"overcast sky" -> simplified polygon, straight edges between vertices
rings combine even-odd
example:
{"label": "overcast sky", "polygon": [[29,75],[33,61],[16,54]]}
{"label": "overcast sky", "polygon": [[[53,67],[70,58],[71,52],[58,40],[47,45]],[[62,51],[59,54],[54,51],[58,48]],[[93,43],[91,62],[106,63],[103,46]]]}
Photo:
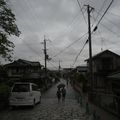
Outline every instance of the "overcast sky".
{"label": "overcast sky", "polygon": [[[68,67],[72,66],[74,67],[79,65],[83,65],[85,64],[84,60],[88,58],[89,53],[88,48],[88,43],[85,47],[74,65],[75,58],[82,48],[88,36],[87,33],[82,39],[78,40],[81,36],[82,36],[88,31],[87,20],[87,12],[85,4],[94,7],[94,11],[91,12],[91,27],[93,28],[97,23],[105,11],[109,4],[110,4],[111,0],[79,0],[80,4],[82,8],[83,15],[78,4],[76,0],[9,0],[9,4],[13,12],[16,16],[16,22],[19,28],[22,33],[19,38],[13,36],[9,39],[15,43],[14,56],[14,60],[20,59],[24,59],[34,61],[38,61],[44,65],[44,55],[43,50],[44,48],[42,43],[44,38],[48,40],[47,43],[47,52],[52,60],[47,63],[49,68],[58,68],[59,60],[61,61],[61,67]],[[92,50],[94,55],[104,50],[108,49],[120,55],[120,26],[120,0],[114,0],[112,5],[101,21],[96,32],[92,36]],[[75,44],[71,45],[76,40]],[[72,45],[69,47],[67,46]],[[84,13],[84,18],[83,16]]]}

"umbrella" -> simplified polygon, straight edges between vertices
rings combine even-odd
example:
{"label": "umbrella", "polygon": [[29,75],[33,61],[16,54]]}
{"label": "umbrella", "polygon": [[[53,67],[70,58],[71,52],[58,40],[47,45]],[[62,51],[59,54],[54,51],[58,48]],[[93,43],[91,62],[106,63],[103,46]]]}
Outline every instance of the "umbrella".
{"label": "umbrella", "polygon": [[61,83],[57,86],[58,88],[65,87],[65,84],[64,83]]}

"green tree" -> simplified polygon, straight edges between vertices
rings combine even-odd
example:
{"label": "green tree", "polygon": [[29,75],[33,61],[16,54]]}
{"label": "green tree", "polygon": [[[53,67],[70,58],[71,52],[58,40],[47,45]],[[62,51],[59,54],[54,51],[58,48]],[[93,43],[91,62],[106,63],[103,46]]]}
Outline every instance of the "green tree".
{"label": "green tree", "polygon": [[0,0],[0,57],[5,59],[6,60],[12,61],[11,60],[13,52],[13,48],[15,47],[13,42],[10,41],[9,38],[11,35],[19,36],[20,34],[20,32],[15,22],[16,21],[15,16],[12,12],[7,3],[6,0]]}

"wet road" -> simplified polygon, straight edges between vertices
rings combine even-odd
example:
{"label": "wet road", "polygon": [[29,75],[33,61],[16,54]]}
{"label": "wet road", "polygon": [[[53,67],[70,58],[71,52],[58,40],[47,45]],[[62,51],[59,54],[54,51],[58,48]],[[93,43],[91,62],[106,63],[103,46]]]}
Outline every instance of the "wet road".
{"label": "wet road", "polygon": [[74,90],[73,89],[70,84],[70,83],[67,85],[65,80],[63,79],[61,79],[60,82],[55,85],[51,88],[48,90],[50,91],[48,91],[44,94],[43,94],[42,98],[47,98],[45,99],[50,98],[56,98],[57,86],[58,85],[61,83],[64,83],[65,84],[66,92],[66,99],[76,99],[77,95],[78,95],[76,91]]}
{"label": "wet road", "polygon": [[[84,120],[88,117],[85,113],[85,110],[81,108],[79,104],[78,104],[76,99],[75,99],[77,94],[76,93],[72,88],[70,85],[66,86],[67,96],[66,94],[66,99],[64,103],[62,103],[62,100],[58,105],[57,97],[56,99],[57,84],[56,84],[44,94],[42,96],[42,100],[41,104],[36,105],[34,108],[18,108],[14,110],[10,110],[2,111],[0,114],[0,120]],[[61,82],[62,82],[66,84],[66,81],[62,79],[61,78]]]}

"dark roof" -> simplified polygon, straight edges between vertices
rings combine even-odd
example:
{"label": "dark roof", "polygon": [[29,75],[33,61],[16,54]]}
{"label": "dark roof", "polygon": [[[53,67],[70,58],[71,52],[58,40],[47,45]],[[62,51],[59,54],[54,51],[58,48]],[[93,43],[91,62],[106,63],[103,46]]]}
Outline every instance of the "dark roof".
{"label": "dark roof", "polygon": [[[103,51],[93,56],[92,59],[96,59],[100,57],[102,55],[108,53],[106,54],[111,54],[116,56],[119,57],[120,57],[120,55],[117,54],[109,50],[104,50],[106,51]],[[88,59],[84,60],[86,61],[90,60]]]}
{"label": "dark roof", "polygon": [[19,60],[13,62],[13,63],[6,64],[5,66],[7,67],[11,67],[12,65],[12,67],[17,66],[43,66],[38,62],[34,62],[21,59],[17,59]]}

